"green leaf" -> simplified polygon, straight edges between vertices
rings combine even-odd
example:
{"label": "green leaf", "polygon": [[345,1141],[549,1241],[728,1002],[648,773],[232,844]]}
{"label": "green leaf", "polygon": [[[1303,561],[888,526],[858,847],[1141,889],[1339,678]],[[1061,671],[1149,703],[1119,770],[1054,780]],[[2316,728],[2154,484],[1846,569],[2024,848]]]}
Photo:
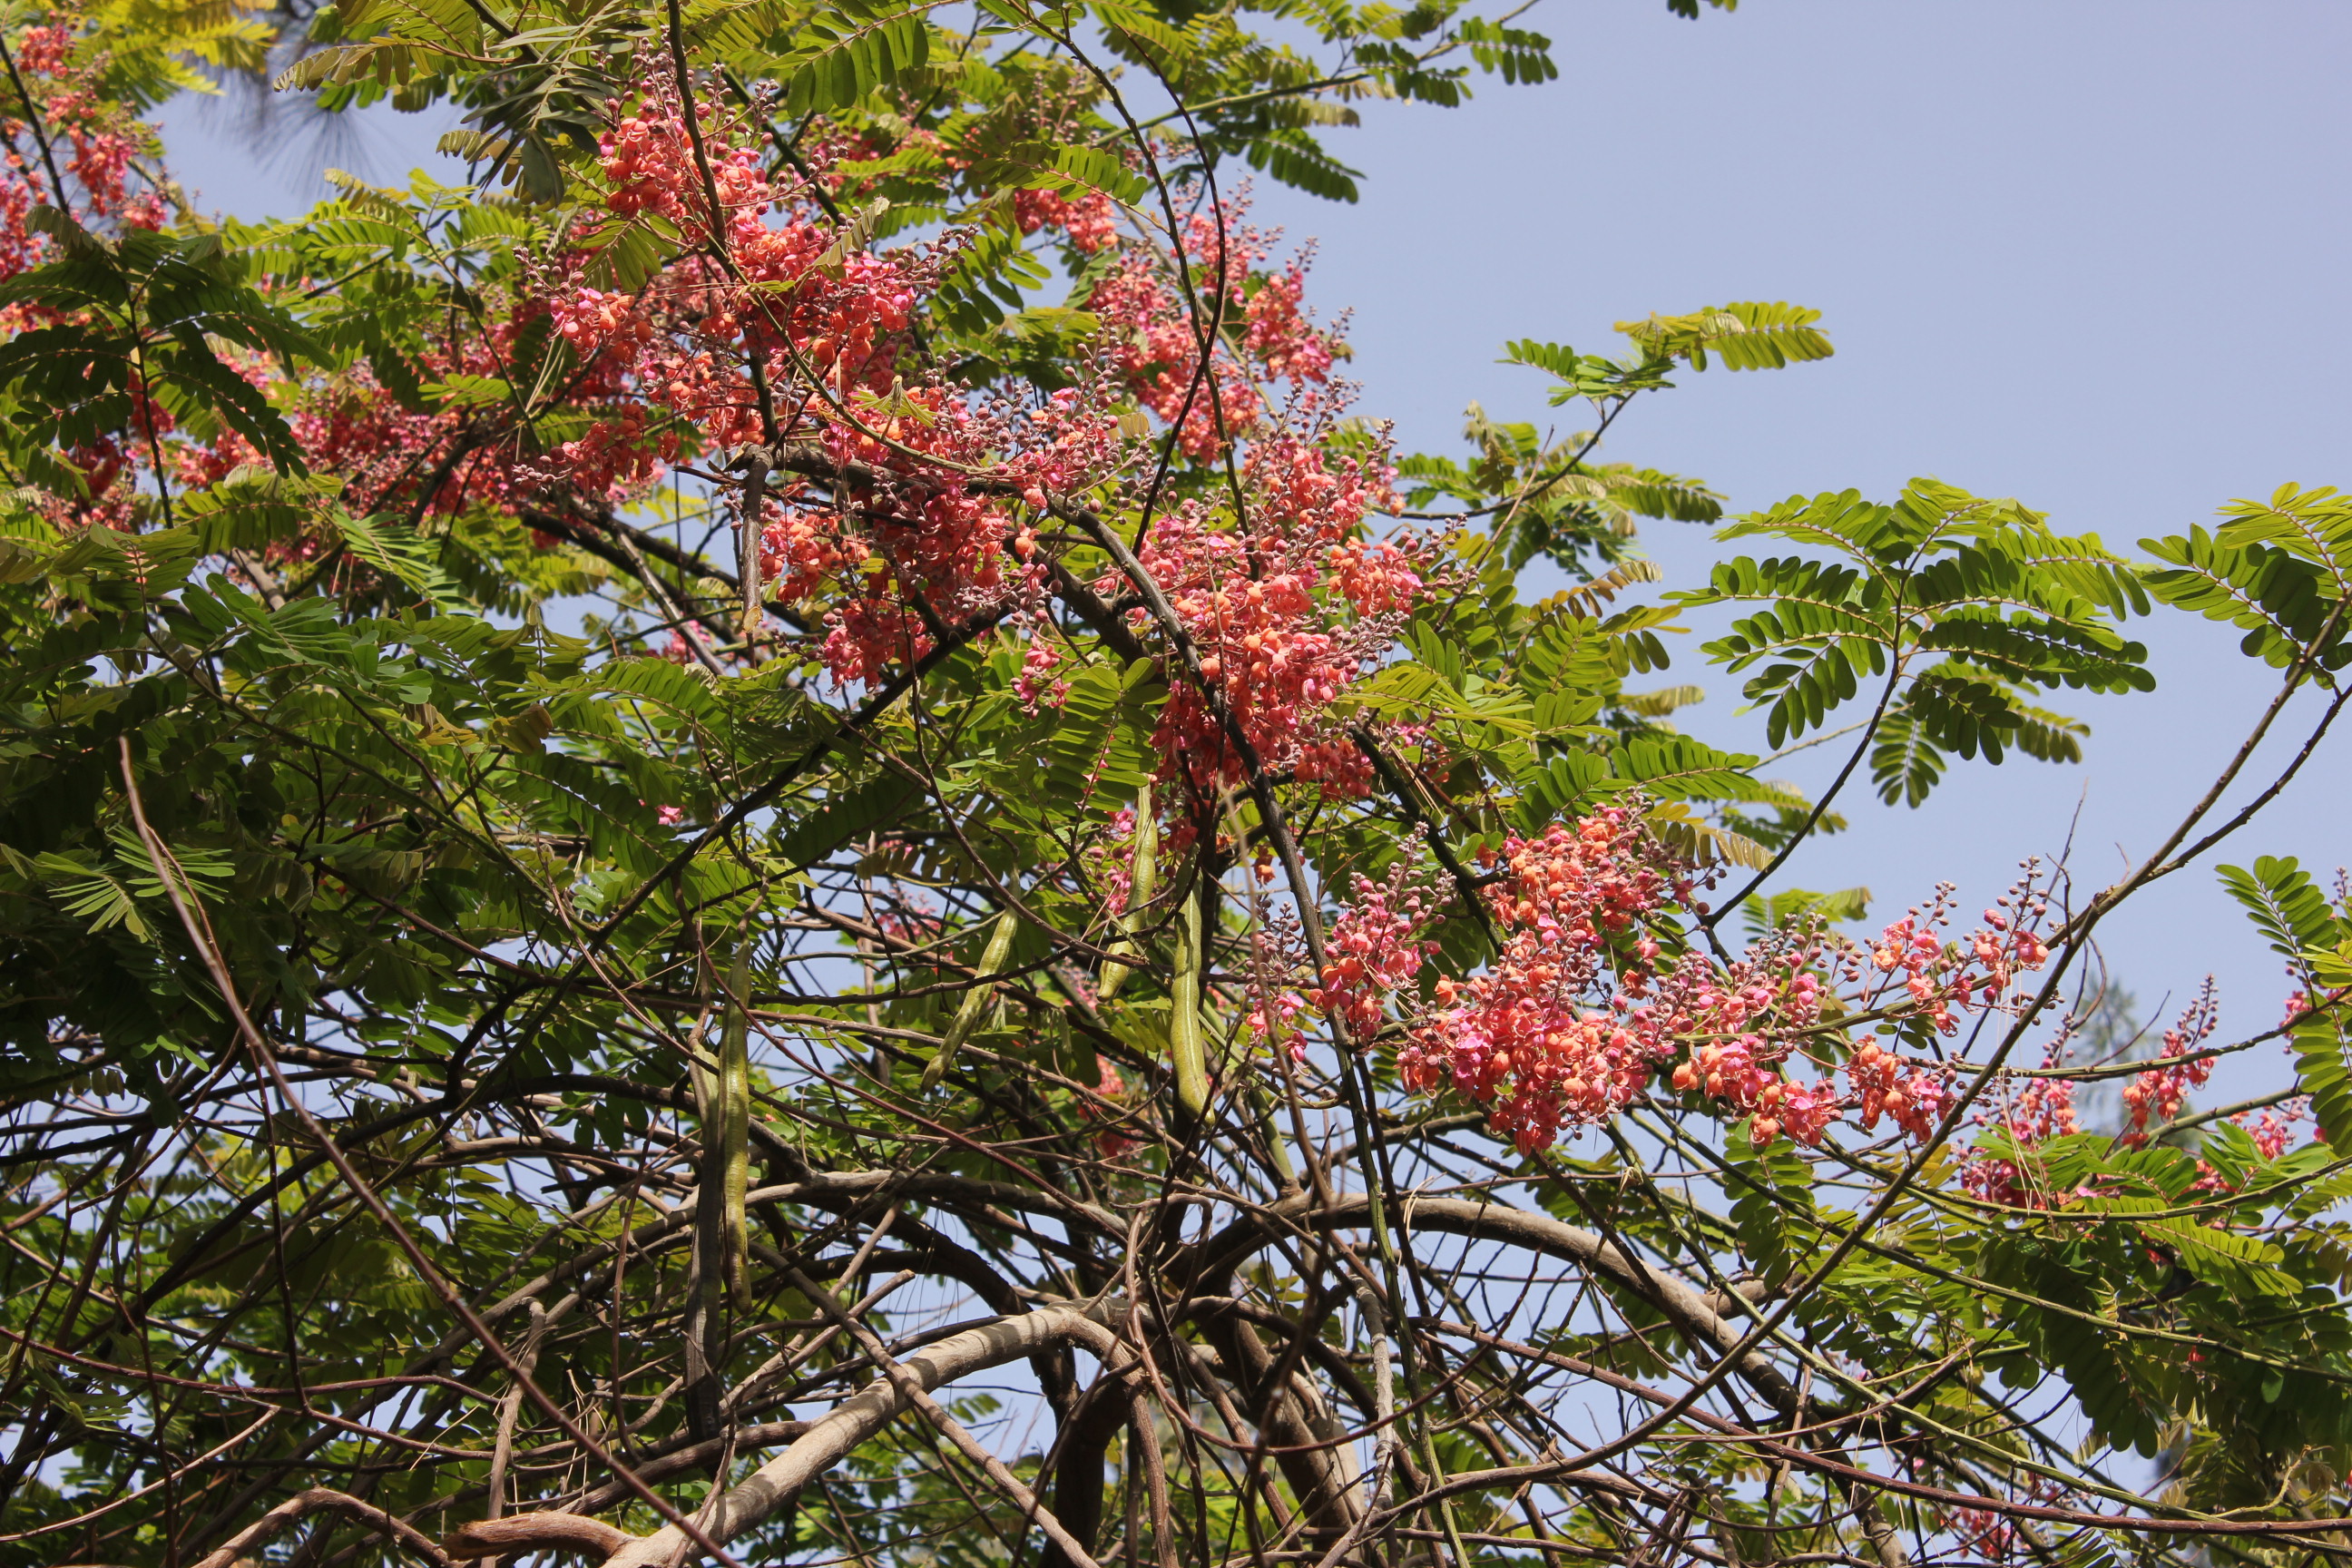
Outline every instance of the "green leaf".
{"label": "green leaf", "polygon": [[920,9],[873,14],[845,8],[838,17],[817,16],[803,23],[800,46],[783,60],[782,113],[793,117],[855,108],[877,88],[923,66],[929,58],[929,29]]}
{"label": "green leaf", "polygon": [[1354,204],[1359,198],[1358,180],[1361,174],[1333,158],[1307,131],[1295,129],[1277,132],[1247,143],[1244,154],[1252,167],[1262,171],[1280,182],[1322,198]]}
{"label": "green leaf", "polygon": [[1055,168],[1076,184],[1098,190],[1122,203],[1130,205],[1140,199],[1150,188],[1150,182],[1109,154],[1097,149],[1080,145],[1065,145],[1055,153]]}
{"label": "green leaf", "polygon": [[2226,864],[2216,868],[2225,889],[2244,908],[2274,951],[2293,961],[2300,971],[2308,975],[2311,952],[2332,947],[2348,934],[2321,890],[2294,858],[2257,858],[2251,870]]}
{"label": "green leaf", "polygon": [[331,514],[347,550],[359,560],[411,588],[444,609],[463,608],[467,602],[464,593],[439,565],[437,549],[386,513],[362,520],[337,507]]}
{"label": "green leaf", "polygon": [[331,478],[286,475],[267,468],[247,465],[234,469],[210,486],[183,493],[176,507],[178,521],[194,533],[201,554],[215,554],[230,550],[255,550],[299,538],[320,503],[341,489],[340,481]]}
{"label": "green leaf", "polygon": [[1822,312],[1785,303],[1737,302],[1679,316],[1652,316],[1642,321],[1618,322],[1616,328],[1654,357],[1685,359],[1695,370],[1705,370],[1710,351],[1721,357],[1727,367],[1736,371],[1771,368],[1829,358],[1835,353],[1825,334],[1814,326]]}
{"label": "green leaf", "polygon": [[1684,736],[1639,738],[1618,746],[1610,755],[1611,771],[1616,777],[1659,798],[1670,800],[1720,800],[1789,805],[1794,798],[1787,788],[1753,778],[1749,772],[1759,761],[1754,755],[1725,752]]}
{"label": "green leaf", "polygon": [[2335,1019],[2324,1016],[2307,1020],[2294,1028],[2289,1039],[2297,1066],[2297,1090],[2310,1097],[2315,1118],[2334,1149],[2352,1148],[2352,1072],[2347,1072],[2344,1041]]}
{"label": "green leaf", "polygon": [[925,794],[920,784],[894,771],[881,773],[842,793],[827,796],[818,808],[791,824],[776,842],[776,855],[798,868],[820,864],[845,846],[866,837],[896,821]]}

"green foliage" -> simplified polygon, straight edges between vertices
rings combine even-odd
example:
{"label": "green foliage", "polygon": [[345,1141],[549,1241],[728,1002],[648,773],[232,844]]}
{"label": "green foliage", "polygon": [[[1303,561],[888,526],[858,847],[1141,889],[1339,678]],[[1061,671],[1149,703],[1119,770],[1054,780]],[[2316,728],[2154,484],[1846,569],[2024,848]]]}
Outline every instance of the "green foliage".
{"label": "green foliage", "polygon": [[0,347],[0,398],[20,454],[18,468],[79,492],[84,480],[70,454],[131,423],[132,387],[142,386],[172,415],[200,430],[208,419],[233,428],[291,477],[304,473],[302,456],[283,421],[257,389],[220,360],[214,342],[290,358],[305,349],[300,333],[285,310],[252,289],[215,235],[166,236],[134,231],[111,243],[89,234],[68,214],[44,206],[35,210],[30,224],[58,240],[58,258],[0,283],[0,303],[72,314],[73,323],[19,332]]}
{"label": "green foliage", "polygon": [[1733,371],[1774,368],[1831,357],[1834,352],[1824,334],[1812,324],[1820,319],[1821,311],[1783,302],[1769,303],[1740,302],[1677,316],[1653,315],[1642,321],[1618,323],[1617,328],[1654,358],[1686,361],[1695,371],[1706,370],[1710,351]]}
{"label": "green foliage", "polygon": [[780,58],[778,73],[785,82],[782,110],[795,118],[817,111],[849,110],[860,105],[883,86],[919,70],[928,61],[930,29],[920,8],[891,12],[846,5],[838,18],[817,16],[805,21],[793,51]]}
{"label": "green foliage", "polygon": [[1864,502],[1856,492],[1793,500],[1723,529],[1723,538],[1766,535],[1825,552],[1829,557],[1737,558],[1716,567],[1709,588],[1675,596],[1683,605],[1762,604],[1706,648],[1732,672],[1755,669],[1742,689],[1767,710],[1769,742],[1776,747],[1823,726],[1848,703],[1868,702],[1872,775],[1884,800],[1920,804],[1955,754],[2000,763],[2010,746],[2041,761],[2076,761],[2085,727],[2026,700],[2031,689],[2147,690],[2144,646],[2122,638],[2113,623],[2147,606],[2137,576],[2093,536],[2064,537],[2013,501],[1984,500],[1937,481],[1919,479],[1893,505]]}
{"label": "green foliage", "polygon": [[1495,423],[1477,404],[1471,405],[1464,436],[1478,455],[1467,467],[1443,457],[1413,454],[1398,465],[1409,505],[1423,509],[1443,497],[1472,510],[1498,512],[1491,531],[1507,563],[1517,571],[1541,555],[1573,573],[1586,570],[1588,553],[1597,564],[1618,564],[1642,518],[1709,523],[1721,517],[1721,498],[1696,481],[1634,465],[1588,462],[1594,437],[1580,434],[1545,447],[1532,423]]}
{"label": "green foliage", "polygon": [[[2060,1568],[2206,1562],[2183,1521],[2245,1528],[2212,1558],[2300,1563],[2352,1467],[2351,1142],[2352,910],[2287,858],[2220,872],[2304,990],[2284,1029],[2326,1144],[2178,1105],[2121,1138],[2018,1110],[2039,1085],[2165,1071],[2160,1062],[2025,1066],[2056,1026],[1978,1006],[1945,1035],[1846,924],[1868,918],[1871,890],[1805,891],[1757,875],[1845,819],[1703,733],[1709,712],[1668,651],[1690,610],[1731,610],[1706,656],[1744,679],[1775,749],[1847,736],[1884,799],[1919,804],[1959,759],[2078,761],[2088,731],[2039,699],[2153,685],[2121,622],[2162,604],[2229,623],[2295,687],[2342,668],[2352,502],[2292,486],[2129,563],[2017,504],[1919,479],[1889,505],[1829,493],[1734,520],[1701,480],[1598,457],[1601,435],[1683,368],[1780,369],[1831,355],[1815,310],[1753,302],[1627,321],[1622,359],[1526,339],[1505,350],[1595,427],[1566,437],[1471,406],[1464,454],[1397,459],[1407,504],[1463,523],[1412,540],[1412,606],[1332,615],[1333,691],[1222,685],[1220,701],[1315,703],[1318,728],[1276,765],[1193,775],[1219,714],[1112,547],[1157,552],[1178,525],[1245,538],[1196,596],[1282,594],[1235,504],[1263,496],[1255,444],[1202,461],[1099,379],[1124,351],[1089,302],[1130,258],[1181,293],[1150,225],[1240,166],[1335,200],[1360,193],[1337,136],[1389,98],[1437,105],[1559,76],[1547,37],[1456,3],[924,7],[707,0],[658,8],[517,0],[352,0],[320,11],[280,79],[326,108],[455,106],[469,183],[356,181],[296,220],[152,228],[32,210],[38,258],[0,288],[0,1563],[394,1563],[488,1512],[661,1528],[621,1465],[681,1513],[826,1426],[804,1418],[974,1335],[1002,1351],[1053,1312],[1092,1326],[1010,1350],[936,1394],[954,1426],[901,1416],[725,1527],[740,1561],[1024,1562],[1045,1505],[1104,1562],[1231,1563],[1349,1550],[1362,1559],[1861,1561],[1984,1555],[1968,1507],[2035,1509],[2030,1556]],[[867,448],[759,452],[629,385],[534,292],[562,262],[622,299],[719,267],[677,214],[614,204],[597,144],[631,95],[675,91],[677,45],[695,99],[786,187],[824,164],[811,298],[881,250],[931,246],[940,279],[868,384],[793,374],[759,395],[846,405]],[[1612,983],[1563,979],[1560,1028],[1599,1030],[1700,985],[1741,992],[1750,1022],[1623,1057],[1624,1114],[1527,1159],[1459,1079],[1412,1096],[1402,1075],[1444,1005],[1496,979],[1511,847],[1612,805],[1633,809],[1675,889],[1639,918],[1592,905]],[[888,549],[940,545],[928,520],[790,601],[743,595],[733,515],[755,456],[794,519],[949,497],[1008,520],[1002,559],[948,602],[852,595],[841,580],[905,584]],[[260,72],[283,15],[173,0],[111,0],[74,15],[73,58],[127,113],[219,69]],[[926,460],[945,398],[1034,407],[1066,391],[1121,444],[1067,486]],[[1365,904],[1361,876],[1414,913],[1356,953],[1394,982],[1342,1036],[1306,934]],[[1770,1027],[1775,1080],[1856,1102],[1813,1142],[1691,1078]],[[1954,1111],[1933,1140],[1859,1110],[1865,1031]],[[1645,525],[1776,542],[1660,603]],[[1117,208],[1121,247],[1092,252],[1031,222],[1045,194]],[[657,484],[577,482],[628,418],[670,467]],[[1389,454],[1370,427],[1321,429],[1300,494]],[[902,617],[867,676],[832,679],[827,643],[859,614]],[[1585,1482],[1597,1387],[1652,1413]],[[561,1425],[446,1306],[445,1282],[565,1415]],[[2101,1447],[2170,1456],[2160,1498]],[[1393,1435],[1381,1497],[1350,1467]],[[545,1551],[456,1540],[452,1561]]]}
{"label": "green foliage", "polygon": [[2245,630],[2242,651],[2276,668],[2310,668],[2327,679],[2352,658],[2344,608],[2352,588],[2352,501],[2329,488],[2305,491],[2292,484],[2282,487],[2267,502],[2240,501],[2224,510],[2224,522],[2213,532],[2197,527],[2188,535],[2142,541],[2143,546],[2167,565],[2147,574],[2147,591],[2161,600]]}
{"label": "green foliage", "polygon": [[1867,916],[1871,896],[1868,888],[1855,888],[1823,893],[1794,889],[1748,900],[1742,910],[1752,931],[1759,935],[1817,920],[1841,922],[1861,921]]}
{"label": "green foliage", "polygon": [[2224,865],[2216,868],[2222,884],[2275,952],[2285,957],[2302,990],[2288,1010],[2285,1031],[2297,1065],[2297,1088],[2310,1098],[2313,1114],[2333,1145],[2342,1147],[2352,1138],[2352,1064],[2347,1064],[2346,1021],[2339,1003],[2352,986],[2352,905],[2339,874],[2334,900],[2328,898],[2293,858],[2258,858],[2250,868]]}

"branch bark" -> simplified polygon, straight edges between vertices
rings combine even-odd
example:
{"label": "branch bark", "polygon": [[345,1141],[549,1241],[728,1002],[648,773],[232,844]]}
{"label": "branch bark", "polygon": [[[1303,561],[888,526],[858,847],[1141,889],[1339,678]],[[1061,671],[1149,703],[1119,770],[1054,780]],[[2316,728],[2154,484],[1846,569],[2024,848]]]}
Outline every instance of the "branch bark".
{"label": "branch bark", "polygon": [[[452,1557],[422,1532],[381,1508],[333,1489],[311,1488],[289,1497],[195,1563],[193,1568],[229,1568],[247,1552],[273,1539],[299,1519],[324,1509],[342,1512],[393,1537],[405,1549],[441,1568],[455,1568]],[[614,1527],[591,1521],[578,1521],[617,1535],[624,1533]]]}
{"label": "branch bark", "polygon": [[[1076,1342],[1106,1349],[1111,1338],[1107,1324],[1124,1310],[1121,1302],[1055,1305],[977,1326],[927,1348],[897,1363],[908,1375],[903,1381],[883,1376],[813,1424],[804,1436],[727,1492],[710,1512],[704,1528],[711,1538],[724,1543],[775,1514],[812,1479],[826,1471],[898,1416],[917,1407],[911,1392],[929,1393],[978,1372]],[[667,1568],[693,1542],[675,1526],[624,1543],[606,1559],[604,1568]]]}
{"label": "branch bark", "polygon": [[499,1557],[530,1552],[558,1550],[609,1555],[636,1537],[605,1521],[572,1513],[538,1512],[476,1521],[460,1527],[445,1538],[444,1548],[452,1559]]}

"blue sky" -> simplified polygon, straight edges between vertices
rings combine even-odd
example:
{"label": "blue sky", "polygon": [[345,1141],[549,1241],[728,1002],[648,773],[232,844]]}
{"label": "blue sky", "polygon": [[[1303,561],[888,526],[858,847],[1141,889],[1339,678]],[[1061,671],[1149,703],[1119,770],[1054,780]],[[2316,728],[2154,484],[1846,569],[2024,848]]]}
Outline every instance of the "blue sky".
{"label": "blue sky", "polygon": [[[1321,244],[1309,297],[1327,315],[1350,308],[1362,412],[1395,419],[1403,449],[1449,450],[1473,397],[1499,417],[1550,419],[1539,374],[1494,363],[1504,341],[1530,336],[1615,353],[1613,321],[1741,299],[1793,300],[1822,310],[1838,357],[1772,374],[1699,374],[1624,416],[1605,453],[1704,477],[1745,510],[1798,493],[1853,487],[1885,500],[1917,473],[2021,501],[2120,548],[2207,520],[2229,498],[2352,479],[2352,324],[2344,271],[2352,246],[2352,128],[2339,89],[2352,54],[2352,6],[2280,0],[1927,4],[1920,0],[1752,0],[1735,15],[1677,20],[1656,0],[1545,0],[1526,21],[1553,37],[1562,78],[1540,88],[1486,87],[1461,110],[1375,103],[1333,149],[1366,174],[1361,203],[1344,208],[1261,185],[1258,216]],[[1959,764],[1937,797],[1916,813],[1847,796],[1852,831],[1805,851],[1790,870],[1798,886],[1871,885],[1885,915],[1952,878],[1974,909],[2006,883],[2021,856],[2058,850],[2074,826],[2077,872],[2094,886],[2154,843],[2203,788],[2273,688],[2269,672],[2239,658],[2228,631],[2171,615],[2138,624],[2161,682],[2151,697],[2053,700],[2095,725],[2084,767]],[[2267,1026],[2285,989],[2277,966],[2200,866],[2158,887],[2111,923],[2106,951],[2120,978],[2147,1001],[2220,977],[2227,1031]],[[262,166],[228,114],[173,108],[166,131],[179,174],[208,204],[248,215],[299,210],[299,168]],[[2219,858],[2290,853],[2320,868],[2352,860],[2344,737],[2333,738],[2267,816]],[[1674,679],[1702,679],[1715,695],[1683,717],[1702,738],[1763,749],[1731,683],[1701,670],[1694,637],[1680,640]],[[385,114],[337,162],[387,182],[428,148],[436,126]],[[1703,530],[1661,523],[1644,542],[1675,585],[1697,581],[1718,549]],[[2216,1085],[2231,1095],[2284,1082],[2285,1061],[2263,1050]],[[1830,747],[1790,762],[1788,777],[1819,784],[1840,759]]]}
{"label": "blue sky", "polygon": [[[1396,418],[1405,449],[1447,449],[1473,397],[1496,416],[1548,419],[1539,374],[1493,363],[1504,341],[1528,336],[1615,352],[1614,321],[1739,299],[1793,300],[1822,310],[1839,356],[1773,374],[1699,374],[1620,421],[1606,454],[1706,477],[1741,510],[1829,489],[1889,499],[1915,474],[2020,500],[2119,549],[2209,520],[2218,504],[2294,482],[2352,484],[2352,315],[2343,304],[2352,201],[2339,84],[2352,58],[2352,8],[2306,4],[1968,4],[1763,0],[1690,23],[1632,0],[1549,0],[1529,20],[1554,39],[1561,79],[1537,89],[1492,87],[1461,110],[1376,105],[1340,154],[1369,174],[1360,205],[1342,209],[1269,190],[1261,211],[1321,241],[1312,298],[1351,308],[1364,411]],[[1918,812],[1843,796],[1853,828],[1800,855],[1797,886],[1870,885],[1888,915],[1948,876],[1978,907],[2027,854],[2056,851],[2074,827],[2074,864],[2093,886],[2154,846],[2209,783],[2274,685],[2226,629],[2169,615],[2134,626],[2154,654],[2159,689],[2126,700],[2052,699],[2094,724],[2084,767],[1961,765]],[[2200,866],[2155,888],[2106,928],[2114,969],[2141,997],[2186,999],[2208,972],[2221,980],[2228,1031],[2269,1026],[2284,990],[2277,965]],[[2328,869],[2352,858],[2345,773],[2352,741],[2334,736],[2273,810],[2219,856],[2291,855]],[[1764,749],[1730,682],[1717,676],[1687,726],[1704,738]],[[1660,524],[1645,539],[1673,584],[1697,580],[1720,549],[1703,530]],[[2284,1082],[2285,1063],[2261,1050],[2216,1089]],[[1799,783],[1822,783],[1843,757],[1827,746],[1786,768]]]}

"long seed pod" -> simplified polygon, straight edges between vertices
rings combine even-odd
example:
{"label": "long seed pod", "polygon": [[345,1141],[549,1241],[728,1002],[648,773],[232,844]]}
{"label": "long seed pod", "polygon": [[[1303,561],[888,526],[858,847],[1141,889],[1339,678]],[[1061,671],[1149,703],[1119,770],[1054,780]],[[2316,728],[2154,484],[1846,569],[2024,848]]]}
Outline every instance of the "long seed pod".
{"label": "long seed pod", "polygon": [[1114,998],[1134,965],[1112,960],[1135,958],[1139,952],[1135,938],[1145,920],[1144,908],[1155,894],[1158,854],[1158,826],[1149,785],[1139,791],[1136,805],[1136,829],[1129,891],[1118,923],[1123,935],[1108,946],[1097,994],[1103,999]]}
{"label": "long seed pod", "polygon": [[764,487],[769,471],[769,455],[764,449],[753,448],[745,455],[741,520],[739,524],[738,562],[742,600],[739,630],[746,640],[754,637],[762,627],[761,542]]}
{"label": "long seed pod", "polygon": [[997,916],[979,966],[977,983],[965,995],[942,1040],[940,1048],[922,1074],[920,1087],[927,1090],[938,1085],[971,1032],[974,1029],[996,993],[991,978],[1002,970],[1009,955],[1016,927],[1015,916],[1008,910]]}
{"label": "long seed pod", "polygon": [[748,1004],[751,992],[751,942],[747,940],[738,950],[730,980],[720,1040],[718,1079],[718,1131],[723,1182],[723,1227],[727,1278],[740,1297],[747,1289],[746,1262],[748,1258],[749,1124],[751,1114],[751,1090],[748,1058]]}
{"label": "long seed pod", "polygon": [[1203,966],[1202,894],[1205,889],[1199,889],[1184,900],[1175,950],[1171,987],[1169,1039],[1179,1101],[1195,1117],[1204,1114],[1210,1099],[1201,1019],[1202,975]]}

